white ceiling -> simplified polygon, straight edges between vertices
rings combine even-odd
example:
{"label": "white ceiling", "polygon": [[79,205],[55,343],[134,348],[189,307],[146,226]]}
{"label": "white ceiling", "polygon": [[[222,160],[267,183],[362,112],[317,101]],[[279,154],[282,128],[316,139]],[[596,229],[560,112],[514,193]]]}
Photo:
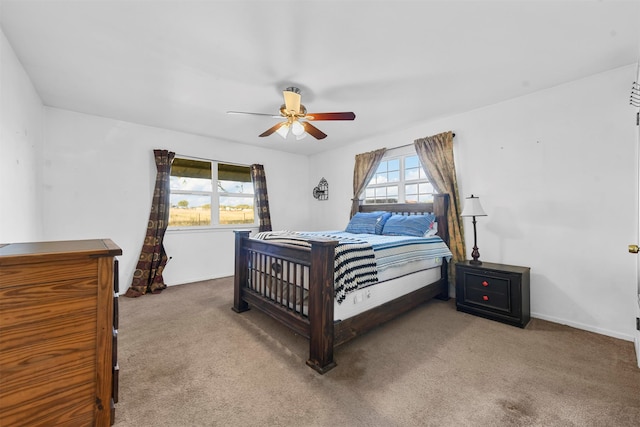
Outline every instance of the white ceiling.
{"label": "white ceiling", "polygon": [[[0,0],[0,25],[33,82],[45,105],[111,118],[309,155],[419,122],[470,110],[636,62],[640,51],[640,1],[311,1],[242,1]],[[255,116],[229,115],[224,112],[234,110],[277,114],[283,101],[281,91],[290,85],[302,89],[302,102],[310,112],[353,111],[357,116],[354,122],[314,122],[329,136],[325,139],[284,140],[277,135],[259,139],[257,135],[276,123],[277,119]]]}

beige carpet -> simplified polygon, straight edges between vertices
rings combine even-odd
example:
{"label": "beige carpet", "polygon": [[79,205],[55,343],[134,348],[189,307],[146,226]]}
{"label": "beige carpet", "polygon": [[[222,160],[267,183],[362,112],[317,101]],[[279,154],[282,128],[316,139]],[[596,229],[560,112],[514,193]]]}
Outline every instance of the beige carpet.
{"label": "beige carpet", "polygon": [[634,344],[536,319],[524,330],[455,311],[454,301],[433,301],[335,350],[336,368],[322,376],[305,365],[308,342],[254,309],[240,315],[232,311],[232,277],[172,287],[157,295],[148,295],[135,299],[120,297],[119,363],[120,367],[120,400],[116,407],[116,427],[136,426],[633,426],[640,426],[640,370],[636,367]]}

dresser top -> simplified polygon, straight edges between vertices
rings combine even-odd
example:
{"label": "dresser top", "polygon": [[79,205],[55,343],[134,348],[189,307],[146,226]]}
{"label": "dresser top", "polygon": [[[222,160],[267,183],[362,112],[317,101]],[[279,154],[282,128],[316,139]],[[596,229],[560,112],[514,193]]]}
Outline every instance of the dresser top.
{"label": "dresser top", "polygon": [[29,262],[29,260],[41,260],[45,258],[57,259],[79,257],[79,256],[102,257],[122,255],[122,250],[114,242],[109,239],[93,239],[90,240],[48,241],[44,242],[28,242],[22,243],[0,244],[0,265],[13,264],[19,262]]}

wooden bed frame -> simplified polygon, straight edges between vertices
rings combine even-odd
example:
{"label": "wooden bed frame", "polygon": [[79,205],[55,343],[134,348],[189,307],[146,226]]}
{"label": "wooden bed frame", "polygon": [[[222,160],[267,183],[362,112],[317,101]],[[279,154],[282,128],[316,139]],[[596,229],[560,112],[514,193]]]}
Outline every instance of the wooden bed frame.
{"label": "wooden bed frame", "polygon": [[[235,231],[235,270],[233,310],[239,313],[248,310],[250,306],[257,308],[290,328],[297,333],[309,339],[309,357],[307,365],[322,374],[336,366],[333,356],[334,347],[344,343],[397,316],[433,298],[448,299],[447,261],[443,261],[440,279],[415,291],[350,318],[340,321],[334,321],[334,249],[338,242],[331,240],[310,240],[311,249],[249,238],[250,231]],[[361,205],[360,212],[385,211],[406,215],[434,212],[438,223],[438,235],[449,245],[447,213],[449,205],[448,195],[434,195],[434,202],[422,204],[383,204]],[[303,285],[308,276],[308,305],[303,308]]]}

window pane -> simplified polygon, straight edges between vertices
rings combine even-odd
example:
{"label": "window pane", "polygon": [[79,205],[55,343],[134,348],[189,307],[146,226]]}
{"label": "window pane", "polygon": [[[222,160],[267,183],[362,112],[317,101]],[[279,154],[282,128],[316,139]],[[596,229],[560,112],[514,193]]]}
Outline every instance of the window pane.
{"label": "window pane", "polygon": [[405,158],[405,169],[412,168],[417,168],[421,165],[420,164],[417,154],[413,156],[409,156]]}
{"label": "window pane", "polygon": [[224,181],[218,180],[218,188],[221,192],[226,193],[254,194],[253,186],[253,182],[231,181]]}
{"label": "window pane", "polygon": [[245,224],[254,222],[254,201],[253,197],[242,197],[220,196],[219,219],[219,224]]}
{"label": "window pane", "polygon": [[405,198],[405,203],[417,203],[418,199],[418,196],[416,195],[406,195]]}
{"label": "window pane", "polygon": [[169,226],[205,226],[211,224],[211,201],[209,196],[186,194],[170,194],[170,209]]}
{"label": "window pane", "polygon": [[423,200],[432,201],[433,199],[432,193],[436,193],[432,185],[428,182],[428,178],[421,164],[418,156],[414,154],[398,158],[386,159],[380,163],[373,177],[365,189],[364,195],[365,203],[417,203]]}
{"label": "window pane", "polygon": [[175,176],[170,176],[170,190],[197,191],[205,191],[209,192],[212,191],[212,182],[211,178],[206,179],[202,178],[181,177]]}
{"label": "window pane", "polygon": [[420,194],[429,193],[433,193],[434,191],[434,189],[431,183],[420,183],[419,186],[419,192]]}
{"label": "window pane", "polygon": [[420,195],[419,196],[419,202],[422,203],[429,203],[434,201],[433,194],[422,194]]}
{"label": "window pane", "polygon": [[416,180],[420,178],[419,169],[415,168],[411,168],[413,169],[406,169],[405,172],[405,180],[409,181],[410,180]]}

